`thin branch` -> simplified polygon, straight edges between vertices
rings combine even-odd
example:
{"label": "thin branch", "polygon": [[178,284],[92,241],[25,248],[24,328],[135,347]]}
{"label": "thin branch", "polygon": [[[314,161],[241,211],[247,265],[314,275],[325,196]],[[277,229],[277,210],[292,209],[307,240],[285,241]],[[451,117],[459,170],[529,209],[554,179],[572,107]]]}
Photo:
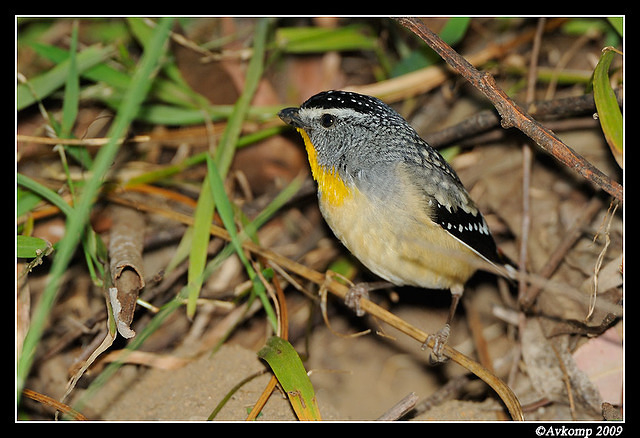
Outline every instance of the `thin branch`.
{"label": "thin branch", "polygon": [[[530,210],[530,194],[532,163],[532,155],[531,145],[527,142],[522,145],[523,180],[522,181],[522,209],[521,238],[518,262],[518,268],[521,273],[525,273],[527,269],[528,249],[528,245],[531,219]],[[535,90],[538,64],[538,58],[542,36],[544,29],[545,19],[542,18],[538,20],[535,37],[533,41],[532,54],[530,62],[529,74],[527,80],[526,106],[529,106],[533,102]],[[518,296],[522,296],[526,292],[527,284],[523,277],[518,280]]]}
{"label": "thin branch", "polygon": [[82,421],[86,421],[87,419],[84,415],[80,413],[69,407],[69,406],[59,402],[51,397],[48,396],[29,389],[23,389],[23,394],[29,398],[38,402],[44,405],[51,406],[55,408],[58,411],[71,416],[75,420]]}
{"label": "thin branch", "polygon": [[[547,126],[557,126],[558,130],[575,128],[574,122],[586,126],[597,126],[597,122],[592,116],[596,111],[593,93],[584,95],[574,96],[549,100],[535,101],[527,105],[528,113],[540,120],[545,120]],[[487,132],[500,125],[500,119],[495,110],[486,109],[480,111],[456,124],[438,131],[426,134],[425,139],[433,148],[440,148],[453,143],[464,143],[465,139]],[[615,92],[620,107],[622,107],[622,94],[618,88]],[[561,120],[563,119],[573,119],[577,122]],[[567,124],[571,126],[566,128]]]}
{"label": "thin branch", "polygon": [[574,170],[586,179],[621,201],[623,201],[623,189],[621,185],[603,173],[565,144],[552,132],[540,124],[509,98],[503,90],[498,87],[492,75],[487,72],[481,72],[455,51],[419,20],[415,18],[398,18],[397,21],[412,31],[424,41],[435,51],[452,67],[490,100],[502,118],[502,124],[504,128],[515,127],[532,139],[542,148],[551,154],[568,167]]}
{"label": "thin branch", "polygon": [[393,421],[397,420],[403,416],[412,409],[413,409],[416,403],[417,403],[418,397],[415,392],[411,392],[382,415],[376,419],[379,421]]}

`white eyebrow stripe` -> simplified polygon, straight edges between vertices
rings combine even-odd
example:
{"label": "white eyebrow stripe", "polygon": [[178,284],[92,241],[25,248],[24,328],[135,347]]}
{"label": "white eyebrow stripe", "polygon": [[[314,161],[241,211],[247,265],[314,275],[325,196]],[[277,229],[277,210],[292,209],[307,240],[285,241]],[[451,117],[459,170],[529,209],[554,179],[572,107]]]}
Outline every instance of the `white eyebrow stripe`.
{"label": "white eyebrow stripe", "polygon": [[363,113],[350,108],[300,108],[299,112],[299,116],[303,119],[315,119],[319,117],[324,114],[330,114],[339,117],[364,118],[368,116]]}

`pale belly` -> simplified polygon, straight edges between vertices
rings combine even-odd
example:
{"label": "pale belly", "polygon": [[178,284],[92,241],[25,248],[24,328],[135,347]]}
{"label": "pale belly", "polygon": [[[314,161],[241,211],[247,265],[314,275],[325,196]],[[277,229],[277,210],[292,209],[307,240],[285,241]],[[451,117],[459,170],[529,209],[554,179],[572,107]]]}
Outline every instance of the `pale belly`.
{"label": "pale belly", "polygon": [[454,286],[462,286],[477,269],[471,262],[478,259],[477,255],[467,247],[451,237],[440,227],[430,222],[426,215],[412,215],[388,203],[381,202],[373,208],[361,192],[355,190],[338,208],[320,199],[320,208],[326,221],[334,233],[359,261],[378,276],[397,285],[407,285],[437,289],[448,289]]}

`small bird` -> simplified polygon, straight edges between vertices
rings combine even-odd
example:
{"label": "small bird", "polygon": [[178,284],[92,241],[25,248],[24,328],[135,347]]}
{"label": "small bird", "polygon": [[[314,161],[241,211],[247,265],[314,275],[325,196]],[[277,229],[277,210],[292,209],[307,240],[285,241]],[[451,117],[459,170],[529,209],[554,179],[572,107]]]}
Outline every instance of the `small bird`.
{"label": "small bird", "polygon": [[[393,285],[412,286],[429,289],[449,289],[453,296],[446,325],[434,336],[433,353],[437,361],[445,360],[442,350],[450,334],[450,324],[467,280],[479,269],[489,270],[509,277],[513,271],[500,254],[485,220],[453,169],[436,150],[429,146],[400,114],[377,98],[347,91],[325,91],[311,97],[300,106],[281,110],[278,115],[286,123],[297,129],[303,138],[313,177],[317,184],[319,207],[325,220],[336,236],[359,261],[375,274]],[[355,286],[353,294],[366,296],[366,289]]]}

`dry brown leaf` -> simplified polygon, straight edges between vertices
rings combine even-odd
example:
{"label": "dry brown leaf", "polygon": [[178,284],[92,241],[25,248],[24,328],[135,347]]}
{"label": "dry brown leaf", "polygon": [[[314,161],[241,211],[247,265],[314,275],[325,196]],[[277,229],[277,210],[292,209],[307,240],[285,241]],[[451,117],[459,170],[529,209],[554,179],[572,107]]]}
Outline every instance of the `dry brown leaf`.
{"label": "dry brown leaf", "polygon": [[601,335],[590,339],[573,353],[573,357],[576,363],[577,367],[585,373],[598,389],[603,401],[616,405],[622,405],[623,375],[623,351],[622,340],[619,334],[617,327],[612,327]]}
{"label": "dry brown leaf", "polygon": [[569,338],[558,336],[547,340],[537,319],[529,319],[522,334],[522,355],[527,367],[527,373],[534,389],[541,397],[557,402],[571,405],[573,410],[581,407],[580,411],[600,412],[601,399],[597,390],[586,375],[577,367],[567,348]]}

